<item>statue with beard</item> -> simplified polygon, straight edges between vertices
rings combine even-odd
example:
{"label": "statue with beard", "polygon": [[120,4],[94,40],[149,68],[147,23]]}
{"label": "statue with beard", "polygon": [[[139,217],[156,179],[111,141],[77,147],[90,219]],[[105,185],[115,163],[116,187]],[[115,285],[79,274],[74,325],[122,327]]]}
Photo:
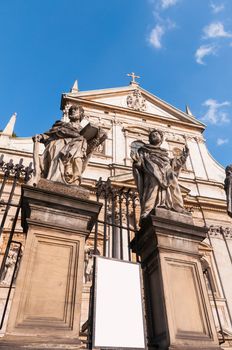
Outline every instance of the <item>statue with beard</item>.
{"label": "statue with beard", "polygon": [[140,143],[140,147],[138,148],[132,146],[131,156],[133,161],[133,173],[139,194],[141,209],[141,219],[145,218],[154,208],[158,207],[182,213],[185,212],[180,187],[178,181],[178,177],[181,169],[185,163],[189,153],[187,146],[186,145],[180,157],[170,158],[167,150],[161,147],[164,136],[162,131],[155,129],[149,133],[149,144]]}
{"label": "statue with beard", "polygon": [[[90,157],[93,152],[106,138],[106,134],[100,127],[94,126],[89,123],[84,127],[81,124],[84,117],[84,111],[82,107],[78,105],[72,105],[68,112],[69,122],[57,121],[53,124],[52,128],[44,133],[33,136],[34,146],[34,150],[33,154],[34,158],[34,173],[32,178],[29,183],[35,185],[39,182],[40,178],[69,185],[79,186],[81,183],[81,176],[87,165]],[[43,154],[39,156],[39,143],[43,143],[45,147]]]}

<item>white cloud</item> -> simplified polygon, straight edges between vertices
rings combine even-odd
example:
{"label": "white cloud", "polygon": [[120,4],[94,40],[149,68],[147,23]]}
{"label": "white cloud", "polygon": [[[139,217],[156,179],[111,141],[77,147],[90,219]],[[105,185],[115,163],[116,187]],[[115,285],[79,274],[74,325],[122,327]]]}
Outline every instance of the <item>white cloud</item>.
{"label": "white cloud", "polygon": [[224,26],[222,22],[214,22],[210,24],[209,25],[204,27],[203,30],[204,34],[203,38],[205,39],[223,37],[228,38],[232,37],[232,33],[225,31]]}
{"label": "white cloud", "polygon": [[166,35],[166,32],[174,29],[175,27],[176,29],[176,24],[172,21],[169,19],[165,19],[159,18],[157,19],[159,23],[159,24],[156,25],[151,31],[148,38],[149,43],[155,48],[157,49],[161,49],[163,45],[162,44],[162,40],[165,33]]}
{"label": "white cloud", "polygon": [[169,7],[176,5],[176,3],[180,0],[161,0],[161,6],[163,9],[167,9]]}
{"label": "white cloud", "polygon": [[149,34],[147,39],[150,44],[155,48],[157,49],[161,49],[163,47],[163,43],[162,43],[164,35],[166,34],[166,32],[176,28],[176,24],[172,20],[168,18],[164,18],[161,14],[162,14],[162,10],[164,10],[168,8],[177,4],[180,0],[148,0],[150,3],[154,5],[153,13],[156,23],[156,24],[153,28]]}
{"label": "white cloud", "polygon": [[208,107],[208,109],[204,116],[203,116],[202,120],[209,123],[216,125],[221,124],[228,123],[231,121],[230,120],[227,113],[224,111],[223,107],[227,107],[230,106],[230,102],[229,101],[225,101],[221,103],[214,99],[207,99],[202,105]]}
{"label": "white cloud", "polygon": [[229,140],[227,139],[218,138],[216,142],[218,146],[220,146],[229,142]]}
{"label": "white cloud", "polygon": [[163,48],[162,47],[162,41],[161,43],[162,38],[165,33],[165,27],[161,25],[157,24],[152,30],[149,36],[148,40],[151,45],[157,49]]}
{"label": "white cloud", "polygon": [[215,14],[220,12],[224,10],[225,8],[224,4],[218,4],[218,5],[214,3],[210,3],[210,7],[211,7],[213,13],[215,13]]}
{"label": "white cloud", "polygon": [[204,57],[207,56],[211,55],[215,55],[216,51],[216,49],[215,45],[202,45],[196,50],[195,54],[196,62],[203,65],[206,64],[203,61]]}

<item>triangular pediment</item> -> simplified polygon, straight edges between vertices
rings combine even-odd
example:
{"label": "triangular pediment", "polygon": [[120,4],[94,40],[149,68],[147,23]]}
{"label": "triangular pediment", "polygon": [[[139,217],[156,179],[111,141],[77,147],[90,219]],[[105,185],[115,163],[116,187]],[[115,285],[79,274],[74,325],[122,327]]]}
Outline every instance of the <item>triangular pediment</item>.
{"label": "triangular pediment", "polygon": [[192,115],[186,113],[178,109],[149,92],[136,84],[134,84],[124,87],[104,89],[87,91],[76,91],[65,94],[65,97],[75,99],[86,101],[91,101],[95,103],[107,106],[117,107],[120,109],[125,109],[129,111],[133,111],[145,115],[150,115],[159,116],[163,118],[167,118],[169,120],[176,120],[191,124],[197,125],[204,128],[204,124],[199,121]]}

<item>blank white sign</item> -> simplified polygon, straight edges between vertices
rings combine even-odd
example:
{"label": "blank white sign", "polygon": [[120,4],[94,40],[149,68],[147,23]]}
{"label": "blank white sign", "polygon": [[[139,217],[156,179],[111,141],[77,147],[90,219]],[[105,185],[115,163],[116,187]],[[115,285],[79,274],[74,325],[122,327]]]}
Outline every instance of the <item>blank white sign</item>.
{"label": "blank white sign", "polygon": [[115,260],[108,259],[100,257],[96,257],[96,267],[94,313],[93,348],[100,347],[126,348],[141,349],[145,349],[145,342],[143,316],[140,274],[140,267],[138,264]]}

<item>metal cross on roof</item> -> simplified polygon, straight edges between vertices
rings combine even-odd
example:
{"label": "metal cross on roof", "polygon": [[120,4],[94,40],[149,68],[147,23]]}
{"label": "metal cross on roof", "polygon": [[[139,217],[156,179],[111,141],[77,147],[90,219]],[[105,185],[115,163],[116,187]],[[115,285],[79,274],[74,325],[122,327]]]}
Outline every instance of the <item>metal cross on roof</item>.
{"label": "metal cross on roof", "polygon": [[135,83],[138,84],[138,83],[135,79],[135,78],[139,79],[141,77],[134,74],[136,73],[133,72],[131,73],[129,73],[126,75],[132,77],[132,79],[131,83]]}

